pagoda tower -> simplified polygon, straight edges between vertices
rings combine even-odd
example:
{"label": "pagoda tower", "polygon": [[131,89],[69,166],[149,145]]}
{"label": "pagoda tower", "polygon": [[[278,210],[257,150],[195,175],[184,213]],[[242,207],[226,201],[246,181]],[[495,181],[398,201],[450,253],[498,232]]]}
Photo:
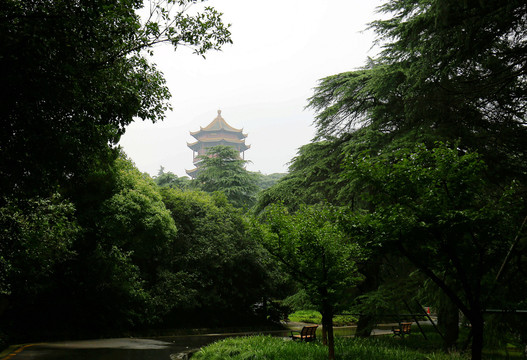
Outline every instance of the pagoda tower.
{"label": "pagoda tower", "polygon": [[186,174],[195,179],[199,170],[200,161],[199,157],[207,154],[208,148],[220,145],[230,146],[236,149],[240,154],[240,158],[244,158],[244,151],[250,148],[250,145],[245,145],[245,139],[248,135],[243,133],[243,129],[236,129],[229,125],[221,115],[221,110],[218,110],[218,116],[208,125],[205,128],[201,127],[199,131],[191,132],[190,133],[197,141],[191,143],[187,143],[188,147],[193,150],[193,162],[196,167],[191,170],[186,170]]}

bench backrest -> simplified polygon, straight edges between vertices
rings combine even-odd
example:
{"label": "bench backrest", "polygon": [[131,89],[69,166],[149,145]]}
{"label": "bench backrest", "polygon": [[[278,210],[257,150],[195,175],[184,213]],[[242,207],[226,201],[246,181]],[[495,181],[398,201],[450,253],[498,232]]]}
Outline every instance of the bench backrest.
{"label": "bench backrest", "polygon": [[316,330],[318,326],[304,326],[301,331],[301,336],[304,337],[315,337],[316,335]]}
{"label": "bench backrest", "polygon": [[401,328],[402,332],[406,333],[411,331],[411,323],[401,323]]}

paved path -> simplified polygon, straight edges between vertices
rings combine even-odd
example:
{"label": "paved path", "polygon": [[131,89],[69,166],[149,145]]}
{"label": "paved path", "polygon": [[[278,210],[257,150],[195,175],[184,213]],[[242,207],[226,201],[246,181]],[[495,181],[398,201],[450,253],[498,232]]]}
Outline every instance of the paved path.
{"label": "paved path", "polygon": [[110,339],[75,341],[47,343],[26,345],[17,349],[13,349],[1,360],[26,360],[30,359],[47,360],[73,360],[146,360],[171,359],[170,355],[186,350],[185,346],[177,346],[172,343],[164,341],[150,339],[120,338],[118,339]]}
{"label": "paved path", "polygon": [[[256,332],[246,333],[207,334],[203,335],[173,336],[160,337],[156,339],[126,338],[106,339],[56,342],[33,344],[10,348],[7,352],[2,353],[0,360],[74,360],[166,360],[185,359],[184,354],[221,339],[236,336],[244,336],[256,334]],[[277,336],[281,336],[285,331],[281,331]]]}
{"label": "paved path", "polygon": [[[242,333],[217,333],[201,335],[188,335],[159,337],[155,339],[125,338],[56,342],[36,344],[30,344],[18,347],[12,347],[0,356],[0,360],[93,360],[167,360],[184,359],[183,354],[224,338],[236,336],[245,336],[257,334],[257,332],[244,332]],[[288,330],[258,332],[274,335],[286,337],[290,334]],[[391,334],[390,329],[374,329],[373,335],[380,335]],[[292,329],[301,329],[304,323],[287,323],[288,327]],[[335,329],[348,330],[353,333],[353,326],[338,327]]]}

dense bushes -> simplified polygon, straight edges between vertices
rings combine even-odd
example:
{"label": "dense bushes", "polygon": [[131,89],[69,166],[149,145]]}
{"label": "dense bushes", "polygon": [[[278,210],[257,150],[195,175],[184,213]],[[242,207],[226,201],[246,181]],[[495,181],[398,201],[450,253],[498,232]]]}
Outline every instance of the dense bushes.
{"label": "dense bushes", "polygon": [[246,321],[252,305],[261,300],[264,294],[264,283],[266,272],[261,264],[258,245],[249,239],[246,225],[239,210],[234,208],[221,193],[210,194],[200,191],[184,191],[163,187],[162,192],[164,203],[171,212],[179,232],[174,241],[173,252],[167,267],[176,286],[171,286],[169,291],[178,292],[180,298],[171,313],[173,321],[183,321],[187,324],[194,321],[209,325],[223,325],[238,321]]}
{"label": "dense bushes", "polygon": [[0,208],[1,236],[0,279],[2,300],[0,308],[1,330],[17,340],[121,334],[125,331],[149,327],[222,326],[255,320],[252,310],[254,304],[262,301],[267,274],[261,260],[259,247],[249,239],[241,211],[233,207],[221,193],[210,194],[200,191],[159,188],[149,176],[141,173],[122,155],[109,169],[92,174],[72,190],[64,192],[71,200],[55,195],[49,199],[38,198],[21,202],[10,201]]}

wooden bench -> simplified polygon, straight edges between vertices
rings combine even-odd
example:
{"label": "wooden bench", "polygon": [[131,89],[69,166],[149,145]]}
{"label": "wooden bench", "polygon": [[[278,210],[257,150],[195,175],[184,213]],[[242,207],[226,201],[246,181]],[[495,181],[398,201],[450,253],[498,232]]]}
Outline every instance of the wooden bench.
{"label": "wooden bench", "polygon": [[400,325],[398,326],[392,326],[392,331],[394,335],[392,336],[397,336],[404,337],[404,335],[409,335],[411,332],[411,327],[412,323],[410,322],[403,322],[405,323],[400,323]]}
{"label": "wooden bench", "polygon": [[[291,331],[291,338],[294,340],[298,340],[307,342],[316,340],[316,329],[318,328],[318,324],[313,326],[304,326],[301,331]],[[294,334],[294,333],[298,333],[299,334]]]}

